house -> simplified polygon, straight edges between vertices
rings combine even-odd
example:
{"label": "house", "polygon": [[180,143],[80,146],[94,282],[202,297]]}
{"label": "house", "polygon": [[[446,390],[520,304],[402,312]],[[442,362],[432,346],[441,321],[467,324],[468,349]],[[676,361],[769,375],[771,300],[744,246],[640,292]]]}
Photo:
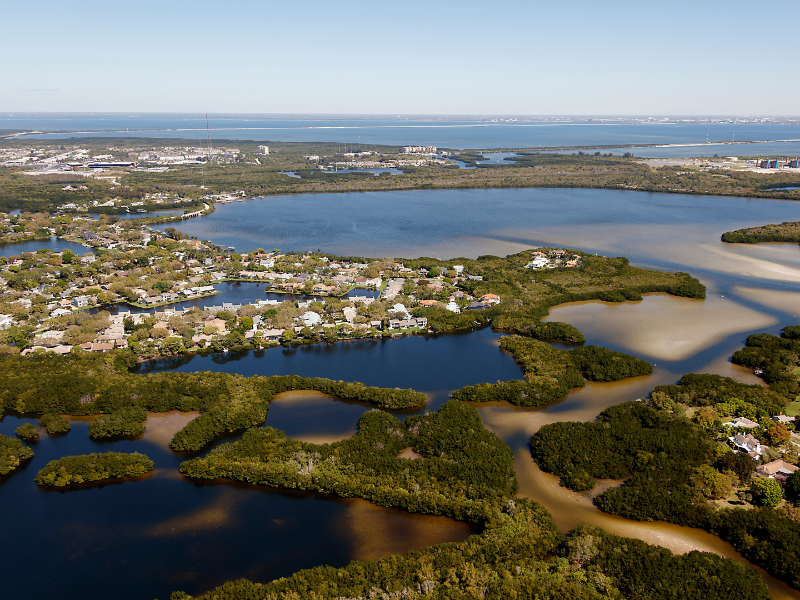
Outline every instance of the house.
{"label": "house", "polygon": [[[418,319],[414,318],[409,319],[391,319],[389,322],[389,328],[395,330],[403,330],[411,328],[423,327],[427,325],[427,318]],[[423,324],[419,323],[422,321]]]}
{"label": "house", "polygon": [[387,310],[387,312],[391,312],[403,317],[408,318],[410,315],[407,309],[404,305],[400,303],[396,303],[393,307]]}
{"label": "house", "polygon": [[770,418],[774,421],[784,424],[795,423],[795,417],[791,417],[781,414]]}
{"label": "house", "polygon": [[448,310],[455,313],[459,313],[461,312],[460,308],[456,303],[451,301],[444,307]]}
{"label": "house", "polygon": [[382,281],[380,277],[374,278],[356,278],[355,281],[356,285],[360,286],[369,287],[376,287],[380,286]]}
{"label": "house", "polygon": [[264,332],[263,337],[264,341],[279,342],[285,330],[281,329],[269,329]]}
{"label": "house", "polygon": [[482,302],[490,304],[500,304],[500,297],[494,294],[484,294],[480,299]]}
{"label": "house", "polygon": [[762,465],[757,468],[758,474],[762,474],[768,477],[773,478],[782,476],[787,477],[798,470],[798,467],[781,459]]}
{"label": "house", "polygon": [[316,294],[329,293],[333,288],[330,286],[325,285],[321,283],[318,283],[314,285],[313,289],[313,293]]}
{"label": "house", "polygon": [[532,269],[539,269],[548,266],[549,262],[547,258],[541,257],[536,257],[532,261],[525,265],[525,268]]}
{"label": "house", "polygon": [[85,307],[89,305],[89,298],[86,296],[78,296],[73,299],[73,302],[76,307]]}
{"label": "house", "polygon": [[757,423],[751,420],[744,417],[735,417],[732,421],[724,423],[725,426],[746,428],[750,429],[758,427]]}
{"label": "house", "polygon": [[313,311],[309,311],[300,316],[300,318],[306,327],[310,327],[322,324],[322,319],[320,315]]}
{"label": "house", "polygon": [[735,448],[740,451],[745,452],[756,460],[760,459],[762,454],[767,447],[762,445],[759,440],[758,440],[749,434],[739,434],[728,438]]}

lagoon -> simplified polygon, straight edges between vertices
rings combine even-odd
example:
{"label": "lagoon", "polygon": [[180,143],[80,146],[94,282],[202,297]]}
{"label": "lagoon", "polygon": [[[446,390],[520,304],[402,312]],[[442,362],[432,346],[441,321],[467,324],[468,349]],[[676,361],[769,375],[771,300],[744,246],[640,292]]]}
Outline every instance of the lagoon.
{"label": "lagoon", "polygon": [[40,249],[45,249],[54,252],[60,252],[65,250],[69,250],[79,256],[92,251],[90,247],[84,246],[80,244],[61,239],[57,237],[51,237],[51,238],[33,241],[0,245],[0,256],[5,257],[9,257],[21,254],[27,252],[36,252]]}
{"label": "lagoon", "polygon": [[[142,439],[97,443],[88,437],[89,419],[71,419],[72,431],[63,436],[50,436],[42,431],[40,441],[30,443],[36,454],[27,465],[0,480],[0,508],[6,516],[3,526],[6,548],[1,569],[4,598],[24,598],[35,580],[36,596],[73,600],[92,598],[114,598],[126,600],[166,599],[176,588],[198,594],[232,578],[245,577],[266,581],[321,564],[344,565],[354,559],[368,560],[448,541],[461,541],[478,530],[474,526],[445,518],[410,514],[401,510],[378,507],[357,499],[342,499],[314,493],[282,490],[228,483],[188,481],[177,470],[184,457],[166,448],[172,434],[185,420],[169,414],[150,416]],[[155,471],[134,481],[100,483],[56,491],[39,488],[34,481],[35,473],[49,461],[67,455],[109,451],[144,452],[155,462]],[[20,422],[36,422],[32,419],[9,417],[0,422],[0,433],[11,436]]]}
{"label": "lagoon", "polygon": [[[552,309],[550,319],[573,323],[585,333],[587,342],[633,353],[657,364],[654,374],[614,383],[592,383],[543,408],[519,408],[500,403],[477,406],[484,423],[514,449],[522,494],[542,502],[565,532],[579,520],[683,552],[700,548],[740,559],[730,546],[703,532],[659,523],[638,523],[602,514],[585,498],[557,486],[553,478],[539,472],[528,453],[527,440],[543,424],[564,420],[591,420],[606,407],[645,396],[656,384],[673,382],[685,372],[715,372],[752,383],[759,381],[749,371],[730,365],[729,358],[750,332],[776,331],[797,321],[800,304],[800,248],[795,244],[729,245],[718,240],[723,231],[764,223],[797,220],[800,206],[792,202],[595,190],[529,189],[430,191],[282,196],[221,206],[214,214],[180,224],[186,232],[241,251],[257,248],[317,249],[341,255],[473,257],[488,253],[505,254],[538,245],[563,246],[609,255],[625,255],[636,265],[691,272],[709,287],[705,302],[650,293],[641,302],[572,304]],[[102,557],[121,538],[159,560],[141,563],[118,551],[101,564],[99,591],[128,569],[155,567],[158,588],[201,590],[241,574],[215,551],[219,547],[268,551],[273,540],[289,549],[277,557],[266,555],[247,575],[260,581],[306,566],[368,556],[372,517],[381,510],[364,503],[350,518],[337,511],[342,501],[333,498],[232,485],[202,486],[175,479],[179,457],[144,440],[103,445],[104,449],[140,449],[156,460],[157,472],[145,480],[95,489],[48,493],[36,489],[31,478],[46,458],[78,452],[91,441],[76,425],[69,445],[51,452],[49,438],[36,443],[33,462],[2,484],[0,498],[13,509],[49,515],[36,524],[35,546],[26,544],[19,554],[41,558],[42,538],[56,549],[49,559],[59,573],[92,548]],[[369,385],[412,387],[427,393],[431,410],[444,403],[450,390],[472,383],[519,378],[522,371],[497,345],[499,334],[486,329],[472,333],[344,342],[205,357],[186,357],[144,365],[141,372],[218,370],[246,375],[291,373],[360,381]],[[336,439],[351,434],[361,413],[370,407],[314,395],[277,399],[266,422],[305,439]],[[122,522],[144,523],[125,502],[168,507],[157,522],[176,534],[141,542],[138,527],[124,528]],[[381,537],[381,549],[389,539],[412,548],[429,525],[404,514],[405,522]],[[799,594],[767,576],[774,598],[800,598]],[[281,524],[308,520],[316,533],[291,528],[286,543]],[[8,417],[0,425],[1,433],[13,431],[19,420]],[[98,516],[85,517],[86,498]],[[451,531],[441,539],[455,539],[466,532]],[[22,524],[13,539],[23,539],[27,531]],[[146,532],[166,532],[147,522]],[[130,597],[154,596],[148,588]],[[86,530],[74,545],[68,538]],[[154,487],[175,480],[175,487]],[[356,548],[345,556],[340,547]],[[23,558],[12,565],[24,570]]]}

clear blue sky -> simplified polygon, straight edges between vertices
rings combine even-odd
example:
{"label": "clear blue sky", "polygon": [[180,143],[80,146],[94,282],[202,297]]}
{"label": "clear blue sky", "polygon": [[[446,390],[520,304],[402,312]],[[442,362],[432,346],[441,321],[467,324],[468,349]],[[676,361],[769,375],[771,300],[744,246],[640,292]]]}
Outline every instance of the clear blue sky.
{"label": "clear blue sky", "polygon": [[140,0],[136,2],[71,0],[33,3],[16,2],[3,6],[0,42],[0,111],[226,112],[392,114],[608,114],[669,115],[727,114],[800,115],[800,52],[796,4],[740,2],[551,1],[545,2],[491,1],[316,2]]}

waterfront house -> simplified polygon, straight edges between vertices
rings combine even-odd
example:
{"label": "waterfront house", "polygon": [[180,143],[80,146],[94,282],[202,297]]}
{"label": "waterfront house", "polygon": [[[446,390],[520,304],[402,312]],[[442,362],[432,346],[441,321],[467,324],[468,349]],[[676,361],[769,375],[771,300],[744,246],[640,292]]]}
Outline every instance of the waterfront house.
{"label": "waterfront house", "polygon": [[279,342],[285,330],[283,329],[269,329],[264,332],[263,337],[264,341]]}

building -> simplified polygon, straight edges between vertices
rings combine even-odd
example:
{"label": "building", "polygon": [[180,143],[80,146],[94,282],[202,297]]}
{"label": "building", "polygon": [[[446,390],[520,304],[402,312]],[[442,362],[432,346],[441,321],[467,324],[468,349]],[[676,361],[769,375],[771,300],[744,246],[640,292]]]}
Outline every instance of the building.
{"label": "building", "polygon": [[758,423],[744,417],[735,417],[732,421],[724,423],[725,426],[746,428],[750,429],[758,427]]}
{"label": "building", "polygon": [[429,146],[407,146],[403,147],[403,154],[435,154],[437,151],[437,147]]}
{"label": "building", "polygon": [[269,147],[264,145],[260,145],[258,148],[258,153],[262,155],[269,155]]}
{"label": "building", "polygon": [[765,464],[757,468],[758,473],[771,478],[780,477],[780,476],[787,477],[797,471],[798,467],[781,459]]}

